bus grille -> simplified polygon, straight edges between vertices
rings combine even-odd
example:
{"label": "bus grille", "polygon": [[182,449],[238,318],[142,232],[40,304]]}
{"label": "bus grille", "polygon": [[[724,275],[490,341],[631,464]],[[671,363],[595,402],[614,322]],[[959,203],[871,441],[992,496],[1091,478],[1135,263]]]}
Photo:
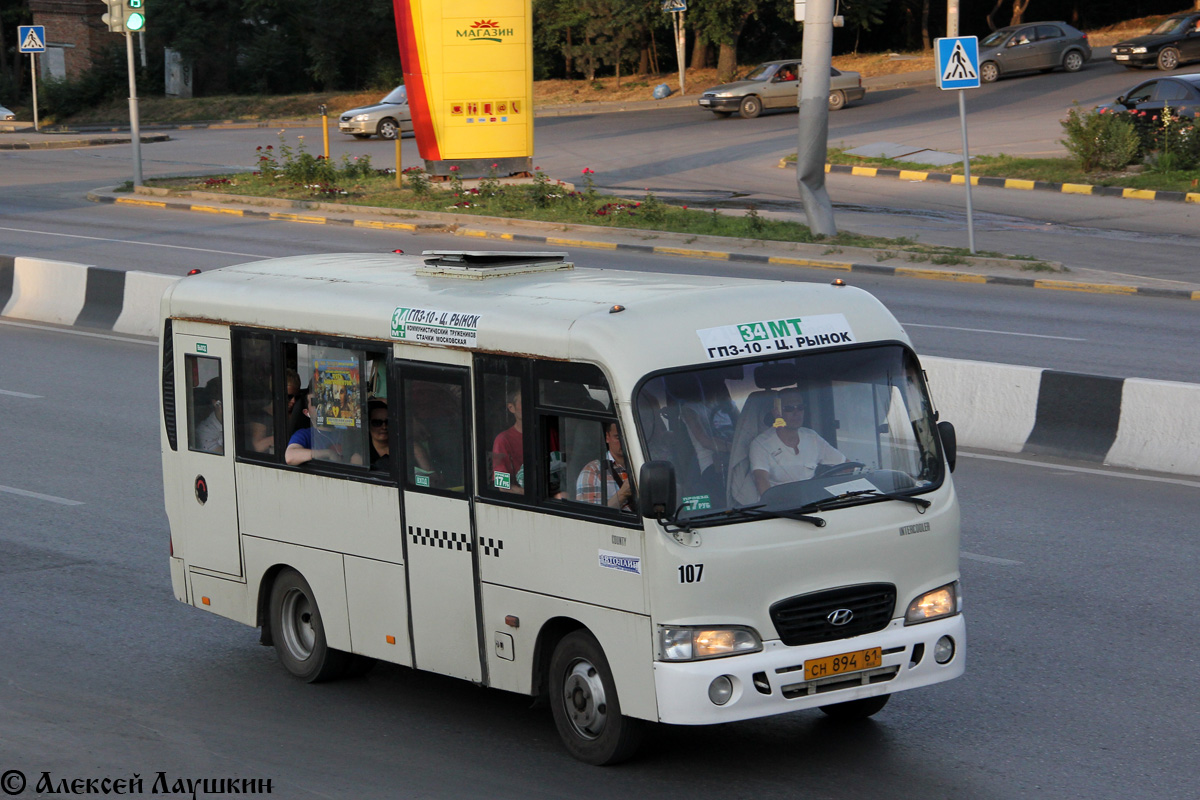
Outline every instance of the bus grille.
{"label": "bus grille", "polygon": [[[773,604],[770,609],[771,618],[783,643],[790,646],[802,645],[848,638],[881,630],[889,624],[895,608],[896,590],[893,584],[878,583],[857,585],[792,597]],[[842,625],[833,625],[829,618],[837,611],[849,609],[853,614],[849,622]]]}

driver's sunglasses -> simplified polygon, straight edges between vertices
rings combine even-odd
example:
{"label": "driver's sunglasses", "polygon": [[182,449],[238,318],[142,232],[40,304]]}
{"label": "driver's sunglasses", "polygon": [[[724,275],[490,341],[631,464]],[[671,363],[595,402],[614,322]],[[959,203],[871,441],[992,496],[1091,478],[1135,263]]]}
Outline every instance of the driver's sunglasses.
{"label": "driver's sunglasses", "polygon": [[386,418],[376,419],[374,418],[370,420],[371,427],[382,427],[388,425],[388,419]]}

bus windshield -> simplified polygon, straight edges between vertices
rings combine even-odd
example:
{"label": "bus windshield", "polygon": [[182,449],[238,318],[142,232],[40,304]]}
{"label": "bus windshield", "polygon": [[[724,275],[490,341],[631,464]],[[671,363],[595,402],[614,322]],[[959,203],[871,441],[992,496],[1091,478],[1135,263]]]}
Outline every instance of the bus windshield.
{"label": "bus windshield", "polygon": [[670,461],[677,477],[682,520],[746,507],[799,509],[873,501],[891,494],[915,495],[941,484],[944,470],[935,421],[918,362],[909,350],[901,345],[890,344],[769,359],[736,365],[703,366],[657,376],[644,382],[637,394],[637,410],[646,460]]}

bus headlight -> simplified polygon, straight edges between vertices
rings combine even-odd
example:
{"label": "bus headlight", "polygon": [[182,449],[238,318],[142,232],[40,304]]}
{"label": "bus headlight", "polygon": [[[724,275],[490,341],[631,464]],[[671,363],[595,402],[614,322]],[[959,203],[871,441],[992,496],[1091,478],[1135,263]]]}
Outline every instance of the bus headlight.
{"label": "bus headlight", "polygon": [[759,636],[753,629],[742,627],[687,627],[665,626],[659,628],[659,659],[665,661],[688,661],[722,657],[760,651],[762,646]]}
{"label": "bus headlight", "polygon": [[951,583],[925,593],[914,599],[909,605],[905,615],[905,624],[909,625],[922,623],[954,615],[960,613],[962,608],[962,599],[959,587],[959,581]]}

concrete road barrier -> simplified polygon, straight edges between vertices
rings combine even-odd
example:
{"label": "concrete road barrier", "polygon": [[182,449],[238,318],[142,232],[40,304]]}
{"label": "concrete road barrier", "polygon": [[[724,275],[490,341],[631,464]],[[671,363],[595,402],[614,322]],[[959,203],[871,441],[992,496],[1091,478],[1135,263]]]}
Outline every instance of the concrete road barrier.
{"label": "concrete road barrier", "polygon": [[[923,360],[939,417],[955,424],[959,444],[969,448],[1069,458],[1113,466],[1200,476],[1200,385],[1069,373],[1041,368],[932,357]],[[0,316],[151,337],[159,336],[159,302],[165,289],[179,278],[158,274],[120,271],[43,259],[0,256]]]}

